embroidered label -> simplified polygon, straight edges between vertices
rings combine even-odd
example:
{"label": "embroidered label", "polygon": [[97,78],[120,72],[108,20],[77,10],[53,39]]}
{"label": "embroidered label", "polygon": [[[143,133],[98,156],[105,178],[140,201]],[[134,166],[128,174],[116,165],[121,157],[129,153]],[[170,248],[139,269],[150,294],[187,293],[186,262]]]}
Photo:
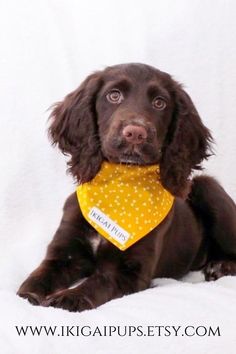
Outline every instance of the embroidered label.
{"label": "embroidered label", "polygon": [[96,207],[92,207],[88,215],[90,219],[103,229],[106,232],[114,239],[120,243],[122,245],[124,245],[128,240],[130,236],[130,234],[111,219],[98,208]]}

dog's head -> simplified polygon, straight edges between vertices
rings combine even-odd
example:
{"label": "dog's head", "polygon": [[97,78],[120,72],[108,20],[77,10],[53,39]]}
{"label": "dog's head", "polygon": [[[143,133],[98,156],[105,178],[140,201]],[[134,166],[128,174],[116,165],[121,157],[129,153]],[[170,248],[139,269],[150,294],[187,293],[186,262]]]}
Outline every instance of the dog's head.
{"label": "dog's head", "polygon": [[189,96],[182,88],[180,84],[173,80],[171,76],[152,67],[142,64],[123,64],[107,68],[103,71],[97,72],[91,75],[83,82],[79,88],[65,97],[64,101],[58,103],[54,106],[51,116],[52,121],[49,131],[53,143],[58,145],[62,152],[70,155],[69,170],[78,181],[83,183],[92,179],[99,170],[103,159],[111,162],[144,165],[160,163],[162,185],[175,195],[180,195],[183,189],[185,189],[188,177],[194,169],[200,169],[200,162],[209,156],[211,137],[209,130],[204,126]]}

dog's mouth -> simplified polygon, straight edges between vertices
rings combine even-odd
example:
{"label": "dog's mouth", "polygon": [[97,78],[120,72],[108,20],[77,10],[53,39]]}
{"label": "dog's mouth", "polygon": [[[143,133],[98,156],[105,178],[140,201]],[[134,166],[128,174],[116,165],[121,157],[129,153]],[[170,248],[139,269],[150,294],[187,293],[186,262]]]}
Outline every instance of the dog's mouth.
{"label": "dog's mouth", "polygon": [[102,151],[104,158],[110,162],[116,163],[138,165],[149,165],[159,163],[161,158],[161,147],[157,140],[152,139],[148,139],[144,142],[140,144],[131,144],[118,136],[117,137],[113,137],[109,139],[104,139],[102,143]]}
{"label": "dog's mouth", "polygon": [[129,154],[124,153],[119,156],[119,162],[125,164],[134,164],[141,165],[146,164],[143,158],[138,154],[137,153]]}
{"label": "dog's mouth", "polygon": [[138,148],[134,148],[130,149],[131,148],[121,149],[110,149],[104,153],[104,157],[109,161],[115,163],[127,164],[138,165],[149,165],[159,163],[161,155],[161,150],[153,147],[154,146],[148,145],[150,146],[143,147],[142,149]]}

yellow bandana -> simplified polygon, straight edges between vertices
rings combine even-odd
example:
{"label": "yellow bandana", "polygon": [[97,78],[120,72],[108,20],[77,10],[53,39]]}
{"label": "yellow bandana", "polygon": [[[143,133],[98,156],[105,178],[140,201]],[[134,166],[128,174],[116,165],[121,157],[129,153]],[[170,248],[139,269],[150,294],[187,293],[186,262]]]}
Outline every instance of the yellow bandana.
{"label": "yellow bandana", "polygon": [[161,184],[159,174],[159,165],[143,166],[116,164],[104,162],[100,170],[93,180],[77,187],[77,195],[82,213],[86,220],[103,236],[121,250],[125,250],[146,235],[164,220],[168,214],[173,204],[174,198]]}

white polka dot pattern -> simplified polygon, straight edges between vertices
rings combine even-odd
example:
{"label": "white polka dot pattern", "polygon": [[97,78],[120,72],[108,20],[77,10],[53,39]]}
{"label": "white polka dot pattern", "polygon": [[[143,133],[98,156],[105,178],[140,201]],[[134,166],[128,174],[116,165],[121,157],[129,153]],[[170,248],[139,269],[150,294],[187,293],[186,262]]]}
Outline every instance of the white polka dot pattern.
{"label": "white polka dot pattern", "polygon": [[146,235],[165,219],[168,214],[174,202],[174,198],[162,185],[160,181],[160,173],[158,165],[142,166],[127,165],[104,162],[99,172],[92,181],[83,184],[77,187],[77,195],[81,210],[86,219],[97,231],[121,250],[126,249]]}

